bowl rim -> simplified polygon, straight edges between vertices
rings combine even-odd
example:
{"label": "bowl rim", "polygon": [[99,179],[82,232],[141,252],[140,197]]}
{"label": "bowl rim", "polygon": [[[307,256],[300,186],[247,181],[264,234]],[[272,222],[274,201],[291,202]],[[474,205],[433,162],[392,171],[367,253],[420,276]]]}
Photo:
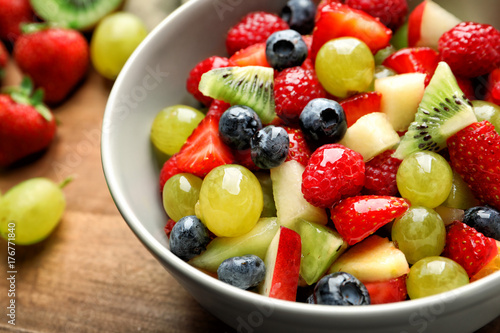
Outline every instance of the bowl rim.
{"label": "bowl rim", "polygon": [[148,231],[128,205],[127,200],[120,187],[114,171],[117,169],[111,157],[110,136],[113,132],[104,130],[110,128],[117,102],[117,97],[130,69],[139,58],[143,57],[149,44],[157,40],[161,40],[160,36],[172,23],[182,19],[182,17],[201,8],[201,4],[211,0],[191,0],[174,11],[153,29],[129,58],[115,82],[113,86],[107,102],[103,119],[101,145],[101,161],[107,186],[118,210],[130,228],[148,250],[169,270],[174,269],[184,277],[193,281],[204,287],[215,291],[223,297],[234,298],[253,304],[272,303],[276,310],[292,314],[324,317],[325,315],[333,318],[346,317],[359,319],[363,315],[372,317],[392,315],[397,316],[409,315],[422,308],[431,306],[437,302],[449,304],[456,311],[461,308],[470,306],[496,296],[490,290],[495,287],[500,290],[500,271],[496,272],[477,281],[450,291],[419,299],[387,304],[379,304],[367,306],[337,307],[286,301],[271,298],[231,286],[212,277],[185,262],[174,255]]}

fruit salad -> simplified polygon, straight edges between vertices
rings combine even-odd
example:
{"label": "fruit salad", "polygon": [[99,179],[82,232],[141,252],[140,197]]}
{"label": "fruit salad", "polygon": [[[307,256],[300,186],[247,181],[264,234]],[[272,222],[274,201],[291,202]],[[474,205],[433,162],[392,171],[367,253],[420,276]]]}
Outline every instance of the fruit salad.
{"label": "fruit salad", "polygon": [[289,0],[280,13],[251,12],[229,29],[226,38],[227,54],[214,55],[197,63],[186,77],[186,90],[200,102],[199,106],[171,105],[160,112],[152,124],[151,141],[163,164],[159,177],[160,193],[168,221],[165,226],[171,252],[191,265],[232,286],[283,300],[329,305],[364,305],[407,301],[452,290],[500,270],[500,121],[500,32],[488,24],[464,22],[430,0],[426,0],[410,12],[406,0],[324,0],[320,2]]}

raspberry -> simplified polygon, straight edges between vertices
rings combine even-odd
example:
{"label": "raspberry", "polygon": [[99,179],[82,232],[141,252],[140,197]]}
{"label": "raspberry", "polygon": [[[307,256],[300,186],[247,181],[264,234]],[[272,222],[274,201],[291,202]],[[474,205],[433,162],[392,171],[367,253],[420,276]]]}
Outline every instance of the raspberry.
{"label": "raspberry", "polygon": [[302,176],[302,192],[305,199],[313,205],[318,207],[327,208],[331,207],[341,199],[356,195],[360,192],[364,184],[365,172],[365,165],[363,161],[363,157],[358,153],[340,144],[329,144],[319,147],[311,156],[309,162]]}
{"label": "raspberry", "polygon": [[206,106],[209,106],[213,100],[213,98],[204,95],[200,92],[198,88],[200,80],[202,75],[210,70],[217,68],[225,67],[229,67],[229,59],[224,57],[213,56],[204,60],[199,63],[190,71],[186,84],[187,91],[192,94],[195,98]]}
{"label": "raspberry", "polygon": [[247,15],[229,30],[226,40],[226,45],[227,51],[230,56],[236,52],[257,43],[266,42],[267,38],[274,32],[282,30],[289,29],[289,25],[278,16],[270,13],[262,12],[252,12]]}
{"label": "raspberry", "polygon": [[285,69],[276,76],[274,84],[274,92],[276,111],[277,115],[287,123],[292,124],[298,124],[298,120],[301,112],[308,102],[316,98],[326,98],[326,93],[318,80],[314,70],[302,65],[301,67],[293,67]]}
{"label": "raspberry", "polygon": [[489,73],[500,65],[500,32],[490,25],[471,22],[462,22],[441,36],[438,43],[439,52],[442,60],[448,63],[454,74],[466,77],[475,77]]}
{"label": "raspberry", "polygon": [[344,3],[352,8],[361,10],[375,17],[379,18],[382,23],[389,28],[394,31],[404,23],[408,10],[408,5],[406,0],[346,0]]}
{"label": "raspberry", "polygon": [[394,150],[388,150],[373,158],[373,159],[366,163],[365,168],[365,183],[362,192],[364,194],[396,196],[398,192],[396,181],[396,177],[397,171],[402,160],[392,157]]}

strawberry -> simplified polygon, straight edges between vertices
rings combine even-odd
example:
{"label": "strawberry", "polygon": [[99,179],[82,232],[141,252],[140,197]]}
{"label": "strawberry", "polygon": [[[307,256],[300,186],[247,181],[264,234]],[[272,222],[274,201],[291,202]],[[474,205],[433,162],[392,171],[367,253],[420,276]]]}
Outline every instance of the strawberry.
{"label": "strawberry", "polygon": [[404,23],[408,10],[408,5],[406,0],[345,0],[345,4],[352,8],[362,10],[374,17],[379,18],[382,23],[393,31],[394,31]]}
{"label": "strawberry", "polygon": [[406,300],[407,296],[406,279],[407,275],[402,276],[385,281],[368,282],[364,282],[364,284],[367,289],[370,296],[371,304],[384,304],[402,301]]}
{"label": "strawberry", "polygon": [[474,123],[461,130],[447,140],[447,144],[450,157],[450,163],[453,169],[460,174],[463,179],[468,185],[476,198],[500,210],[500,136],[495,130],[494,126],[488,121],[483,121]]}
{"label": "strawberry", "polygon": [[[326,98],[326,92],[318,80],[316,75],[314,69],[307,69],[302,66],[297,66],[285,69],[278,74],[275,78],[274,85],[274,93],[276,113],[285,123],[292,124],[298,124],[300,114],[309,101],[316,98]],[[308,61],[305,66],[309,66],[310,62]]]}
{"label": "strawberry", "polygon": [[289,136],[289,142],[290,142],[288,155],[285,161],[295,160],[302,164],[303,166],[307,166],[307,164],[311,155],[311,151],[306,141],[303,133],[301,129],[294,128],[283,126],[283,127],[287,132]]}
{"label": "strawberry", "polygon": [[399,74],[408,73],[422,73],[427,75],[425,85],[429,82],[439,62],[439,54],[434,50],[428,47],[415,47],[413,48],[405,48],[397,51],[389,56],[383,61],[383,65],[392,69]]}
{"label": "strawberry", "polygon": [[500,32],[491,25],[468,22],[462,22],[442,35],[439,40],[438,44],[441,60],[446,61],[455,74],[470,78],[490,73],[491,71],[500,66]]}
{"label": "strawberry", "polygon": [[279,31],[289,29],[289,25],[277,15],[265,12],[259,11],[250,13],[245,16],[235,25],[228,32],[226,39],[226,45],[227,51],[230,56],[239,51],[257,43],[261,43],[266,42],[267,38],[273,33]]}
{"label": "strawberry", "polygon": [[354,245],[372,234],[381,227],[404,214],[409,207],[409,202],[403,198],[387,196],[366,195],[368,196],[359,196],[349,197],[342,200],[330,209],[331,214],[331,218],[337,230],[344,240],[350,245]]}
{"label": "strawberry", "polygon": [[[458,84],[460,89],[469,100],[475,100],[478,98],[476,98],[474,86],[472,80],[468,78],[455,75]],[[500,89],[500,85],[498,88]]]}
{"label": "strawberry", "polygon": [[246,66],[256,66],[271,67],[268,62],[266,56],[266,43],[262,42],[250,46],[244,49],[238,51],[229,58],[229,66],[239,66],[241,67]]}
{"label": "strawberry", "polygon": [[176,158],[178,167],[184,172],[191,173],[202,178],[213,169],[221,165],[233,163],[234,159],[231,149],[224,144],[220,138],[218,129],[220,116],[214,115],[208,115],[202,120],[198,126],[188,138],[185,144],[183,145]]}
{"label": "strawberry", "polygon": [[221,100],[213,100],[208,110],[206,115],[214,115],[218,117],[220,117],[231,105]]}
{"label": "strawberry", "polygon": [[490,73],[488,77],[486,94],[484,98],[486,101],[500,105],[500,68],[497,68]]}
{"label": "strawberry", "polygon": [[447,226],[446,241],[444,250],[442,255],[455,261],[461,265],[466,271],[470,278],[473,276],[498,255],[498,248],[495,240],[485,236],[473,228],[459,221],[456,221]]}
{"label": "strawberry", "polygon": [[9,57],[8,51],[7,50],[2,42],[0,40],[0,83],[5,76],[5,68],[7,64]]}
{"label": "strawberry", "polygon": [[234,158],[236,163],[241,165],[252,171],[256,171],[261,170],[258,166],[256,166],[251,157],[251,151],[250,149],[240,150],[234,150],[236,149],[232,150]]}
{"label": "strawberry", "polygon": [[51,112],[46,106],[42,104],[43,92],[39,90],[32,94],[32,83],[28,78],[24,78],[20,87],[10,89],[10,94],[0,94],[0,167],[8,166],[23,158],[47,148],[54,138],[56,131],[56,125],[55,118]]}
{"label": "strawberry", "polygon": [[159,179],[159,185],[160,193],[164,192],[163,191],[163,188],[166,182],[173,176],[177,174],[182,173],[182,170],[178,167],[177,160],[177,154],[174,154],[165,162],[161,169]]}
{"label": "strawberry", "polygon": [[396,196],[398,193],[396,178],[397,171],[402,161],[392,156],[395,150],[386,150],[386,151],[376,156],[365,164],[365,183],[362,192],[364,194]]}
{"label": "strawberry", "polygon": [[312,154],[306,167],[302,175],[302,192],[305,199],[313,205],[318,207],[327,208],[331,207],[341,199],[355,195],[359,193],[363,187],[365,174],[365,165],[363,161],[363,157],[358,153],[340,144],[327,144],[320,147]]}
{"label": "strawberry", "polygon": [[345,114],[348,126],[352,125],[360,118],[368,113],[377,112],[381,112],[381,100],[382,94],[374,91],[375,92],[369,92],[357,94],[346,99],[340,102]]}
{"label": "strawberry", "polygon": [[187,91],[195,97],[199,101],[206,106],[209,106],[213,100],[213,98],[204,95],[200,92],[198,87],[201,79],[202,75],[210,70],[217,68],[228,67],[229,65],[229,59],[224,57],[213,56],[199,62],[190,72],[186,83],[186,87]]}
{"label": "strawberry", "polygon": [[35,16],[31,7],[29,0],[0,0],[0,38],[13,44],[21,34],[20,25],[24,23],[34,22]]}
{"label": "strawberry", "polygon": [[321,46],[332,39],[340,37],[348,36],[357,38],[366,43],[367,45],[374,54],[379,50],[389,45],[392,34],[391,30],[385,26],[377,19],[364,12],[339,3],[330,3],[322,8],[319,14],[313,34],[313,40],[311,50],[311,56],[314,60]]}
{"label": "strawberry", "polygon": [[51,104],[56,104],[62,102],[83,78],[86,73],[89,66],[89,46],[87,41],[81,33],[75,30],[58,28],[47,28],[47,25],[39,24],[34,24],[29,27],[35,31],[20,36],[15,45],[13,54],[15,60],[21,71],[31,77],[36,87],[43,88],[45,93],[44,102]]}

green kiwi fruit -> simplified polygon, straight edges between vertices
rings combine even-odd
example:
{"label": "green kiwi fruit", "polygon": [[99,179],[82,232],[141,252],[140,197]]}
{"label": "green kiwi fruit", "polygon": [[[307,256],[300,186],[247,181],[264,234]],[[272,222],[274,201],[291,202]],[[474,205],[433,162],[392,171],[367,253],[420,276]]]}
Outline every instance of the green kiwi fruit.
{"label": "green kiwi fruit", "polygon": [[35,13],[46,21],[70,28],[82,31],[91,29],[105,16],[119,8],[124,0],[29,0]]}
{"label": "green kiwi fruit", "polygon": [[199,86],[199,90],[205,95],[217,99],[222,100],[233,105],[245,105],[253,109],[259,116],[263,124],[271,122],[276,116],[275,110],[274,93],[274,71],[272,68],[257,66],[247,66],[245,67],[229,67],[213,69],[203,74]]}
{"label": "green kiwi fruit", "polygon": [[460,130],[477,121],[471,103],[466,97],[459,87],[455,78],[449,66],[444,62],[440,62],[425,91],[421,102],[416,113],[414,122],[411,123],[408,130],[403,137],[393,156],[397,158],[401,159],[416,151],[425,150],[437,152],[446,147],[446,140]]}

